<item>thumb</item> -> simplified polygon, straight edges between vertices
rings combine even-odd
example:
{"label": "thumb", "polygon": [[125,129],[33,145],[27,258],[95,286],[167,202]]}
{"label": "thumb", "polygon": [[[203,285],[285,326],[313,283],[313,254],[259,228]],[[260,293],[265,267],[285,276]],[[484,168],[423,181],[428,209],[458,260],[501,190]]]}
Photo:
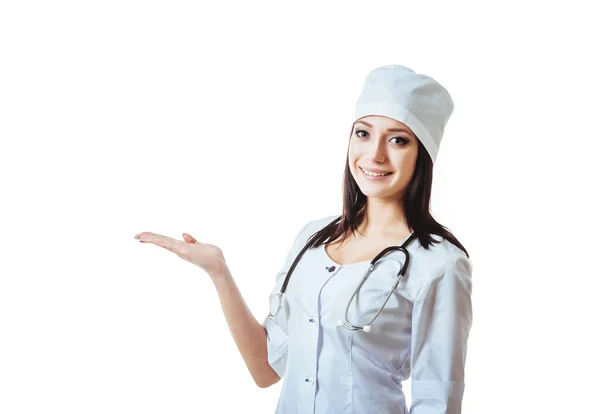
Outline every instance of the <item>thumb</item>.
{"label": "thumb", "polygon": [[190,235],[186,233],[183,233],[182,235],[185,242],[193,244],[197,242],[197,240],[193,237]]}

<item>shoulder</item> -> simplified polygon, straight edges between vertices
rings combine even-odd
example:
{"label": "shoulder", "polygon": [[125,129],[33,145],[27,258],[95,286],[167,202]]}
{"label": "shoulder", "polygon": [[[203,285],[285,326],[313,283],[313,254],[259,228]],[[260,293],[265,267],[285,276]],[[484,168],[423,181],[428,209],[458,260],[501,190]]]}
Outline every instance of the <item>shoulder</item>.
{"label": "shoulder", "polygon": [[426,250],[419,245],[418,252],[414,260],[419,264],[415,267],[418,269],[423,282],[415,299],[415,303],[433,299],[437,300],[445,298],[453,303],[457,301],[459,297],[468,301],[472,291],[472,265],[470,260],[462,250],[453,244],[437,235],[433,235],[434,239],[440,241]]}
{"label": "shoulder", "polygon": [[338,214],[336,215],[330,215],[322,217],[312,220],[305,224],[301,232],[301,238],[307,239],[315,233],[322,229],[341,215]]}
{"label": "shoulder", "polygon": [[441,278],[458,278],[471,280],[473,267],[471,259],[465,253],[465,252],[455,245],[442,237],[437,235],[431,235],[435,240],[440,242],[432,244],[428,249],[424,249],[419,243],[418,251],[419,260],[427,261],[430,265],[430,283]]}

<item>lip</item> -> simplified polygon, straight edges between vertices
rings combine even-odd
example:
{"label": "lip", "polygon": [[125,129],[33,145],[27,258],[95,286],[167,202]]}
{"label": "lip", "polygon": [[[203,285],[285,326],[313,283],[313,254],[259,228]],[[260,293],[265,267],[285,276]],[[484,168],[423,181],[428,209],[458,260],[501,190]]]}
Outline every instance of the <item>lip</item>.
{"label": "lip", "polygon": [[378,169],[368,168],[360,166],[358,167],[366,171],[374,173],[386,173],[390,171],[386,171]]}
{"label": "lip", "polygon": [[372,181],[378,181],[387,179],[393,175],[394,174],[389,174],[385,176],[376,177],[367,175],[363,170],[362,167],[358,167],[361,171],[362,176],[367,180]]}

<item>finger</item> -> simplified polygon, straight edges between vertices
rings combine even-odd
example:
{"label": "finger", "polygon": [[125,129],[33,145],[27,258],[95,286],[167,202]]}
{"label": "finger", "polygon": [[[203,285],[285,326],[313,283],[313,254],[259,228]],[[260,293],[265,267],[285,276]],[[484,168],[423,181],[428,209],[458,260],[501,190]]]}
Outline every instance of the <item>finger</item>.
{"label": "finger", "polygon": [[143,232],[138,235],[140,241],[154,244],[158,246],[166,249],[177,254],[181,254],[183,242],[180,241],[167,236],[162,235],[149,232]]}
{"label": "finger", "polygon": [[184,240],[188,243],[195,244],[193,243],[198,243],[196,239],[192,236],[186,233],[183,233],[182,235]]}
{"label": "finger", "polygon": [[142,237],[143,233],[139,233],[135,235],[134,238],[140,242],[144,243],[145,242]]}
{"label": "finger", "polygon": [[178,240],[171,238],[167,236],[160,236],[155,238],[155,244],[168,250],[175,253],[180,254],[180,247],[182,244],[182,242]]}

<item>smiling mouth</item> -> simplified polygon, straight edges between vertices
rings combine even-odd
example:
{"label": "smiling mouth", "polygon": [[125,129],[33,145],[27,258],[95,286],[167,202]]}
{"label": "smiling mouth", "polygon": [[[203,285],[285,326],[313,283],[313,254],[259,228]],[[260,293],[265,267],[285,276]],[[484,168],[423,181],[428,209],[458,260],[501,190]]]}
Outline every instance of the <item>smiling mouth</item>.
{"label": "smiling mouth", "polygon": [[383,177],[392,174],[392,172],[390,172],[383,174],[379,174],[371,173],[367,172],[360,167],[359,168],[363,173],[364,174],[369,177]]}

